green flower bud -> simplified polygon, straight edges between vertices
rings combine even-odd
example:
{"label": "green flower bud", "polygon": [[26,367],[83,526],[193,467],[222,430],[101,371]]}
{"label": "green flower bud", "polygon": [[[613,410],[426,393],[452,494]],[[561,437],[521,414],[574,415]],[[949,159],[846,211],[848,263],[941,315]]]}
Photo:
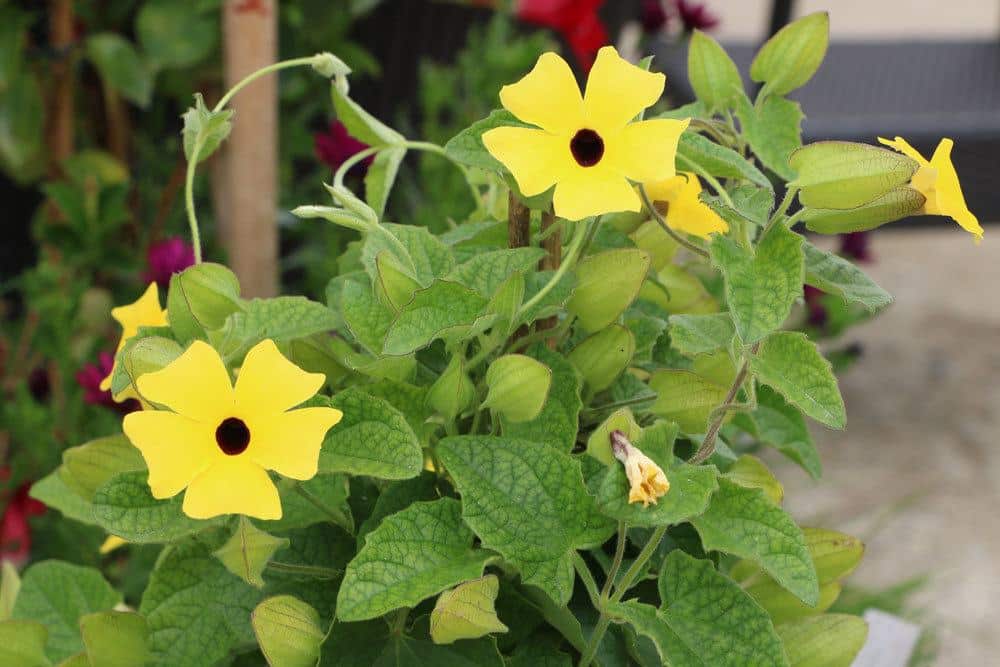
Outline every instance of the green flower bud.
{"label": "green flower bud", "polygon": [[824,141],[811,144],[798,149],[790,155],[789,164],[798,173],[797,178],[789,183],[789,187],[799,188],[799,200],[806,207],[824,209],[852,209],[864,205],[909,181],[919,166],[916,161],[901,153],[865,144],[839,141]]}
{"label": "green flower bud", "polygon": [[382,251],[376,257],[377,280],[375,286],[376,293],[379,297],[388,307],[397,312],[410,301],[414,293],[422,287],[413,277],[408,274],[389,251]]}
{"label": "green flower bud", "polygon": [[620,325],[614,324],[590,336],[576,346],[568,356],[568,360],[581,374],[591,391],[597,392],[607,388],[628,366],[635,352],[635,338],[631,331]]}
{"label": "green flower bud", "polygon": [[240,287],[235,274],[222,264],[202,263],[190,267],[182,272],[171,277],[167,300],[168,322],[180,341],[185,342],[201,337],[207,332],[221,327],[230,314],[242,309],[242,302],[239,295]]}
{"label": "green flower bud", "polygon": [[611,432],[620,431],[629,441],[636,441],[643,431],[634,418],[633,414],[629,408],[621,408],[606,418],[604,422],[593,431],[587,442],[587,454],[607,465],[613,464],[615,460],[611,446]]}
{"label": "green flower bud", "polygon": [[340,59],[331,53],[327,52],[322,52],[313,56],[312,65],[313,69],[323,76],[328,78],[339,77],[344,77],[352,72],[351,68]]}
{"label": "green flower bud", "polygon": [[631,248],[606,251],[584,258],[576,268],[577,286],[567,308],[578,317],[583,328],[591,332],[602,329],[614,322],[636,297],[649,269],[650,257],[645,251]]}
{"label": "green flower bud", "polygon": [[638,248],[647,252],[650,256],[653,269],[658,271],[671,262],[681,245],[664,231],[656,221],[651,220],[642,224],[629,235]]}
{"label": "green flower bud", "polygon": [[903,186],[890,191],[862,206],[845,210],[823,209],[808,209],[801,215],[808,229],[815,232],[827,234],[834,234],[869,230],[917,213],[922,209],[926,201],[925,196],[911,187]]}
{"label": "green flower bud", "polygon": [[447,419],[451,420],[470,406],[475,398],[475,387],[464,370],[465,359],[460,355],[454,355],[444,372],[431,386],[426,398],[426,403],[438,413]]}
{"label": "green flower bud", "polygon": [[158,336],[137,337],[130,338],[117,355],[118,362],[115,366],[111,380],[111,391],[116,400],[124,400],[122,393],[131,388],[136,394],[135,381],[144,374],[161,370],[182,354],[183,350],[178,343],[170,339]]}
{"label": "green flower bud", "polygon": [[521,422],[533,419],[541,412],[547,398],[551,383],[551,371],[547,366],[528,356],[517,354],[509,354],[496,359],[487,370],[486,381],[489,391],[482,406],[490,408],[512,422]]}

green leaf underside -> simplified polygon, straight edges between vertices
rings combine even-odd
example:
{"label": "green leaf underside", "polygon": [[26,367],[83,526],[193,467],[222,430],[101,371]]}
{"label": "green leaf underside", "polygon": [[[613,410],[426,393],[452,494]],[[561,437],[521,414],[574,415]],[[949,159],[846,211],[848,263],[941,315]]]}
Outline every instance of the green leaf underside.
{"label": "green leaf underside", "polygon": [[746,488],[721,476],[718,481],[719,487],[705,512],[690,521],[700,535],[705,549],[722,551],[755,561],[779,583],[808,605],[816,604],[819,596],[817,575],[802,532],[786,512],[769,501],[761,490]]}
{"label": "green leaf underside", "polygon": [[837,295],[849,302],[857,303],[865,307],[870,313],[876,313],[891,304],[893,297],[880,287],[859,268],[850,261],[831,253],[821,250],[807,241],[802,242],[805,259],[805,282],[828,293]]}
{"label": "green leaf underside", "polygon": [[842,428],[847,424],[844,404],[829,361],[822,356],[814,343],[801,333],[781,332],[766,339],[757,354],[751,360],[751,368],[760,380],[774,389],[792,404],[814,419],[832,428]]}
{"label": "green leaf underside", "polygon": [[868,633],[867,623],[860,617],[843,614],[827,614],[777,626],[777,632],[784,643],[791,667],[849,667],[865,643]]}
{"label": "green leaf underside", "polygon": [[398,356],[407,354],[427,346],[435,339],[466,330],[474,324],[487,304],[486,300],[475,292],[457,283],[446,281],[436,281],[430,287],[416,292],[410,302],[404,306],[387,331],[382,351],[388,355]]}
{"label": "green leaf underside", "polygon": [[338,326],[339,321],[335,314],[324,305],[299,296],[287,296],[267,299],[255,299],[247,303],[245,310],[229,316],[221,330],[212,334],[213,345],[228,359],[239,359],[253,346],[262,340],[271,339],[277,342],[287,341],[329,331]]}
{"label": "green leaf underside", "polygon": [[502,418],[503,434],[508,437],[527,440],[548,445],[560,451],[568,453],[575,444],[579,427],[579,415],[582,405],[580,394],[580,382],[577,372],[563,356],[538,343],[525,353],[547,366],[552,372],[548,397],[539,415],[532,420],[514,423]]}
{"label": "green leaf underside", "polygon": [[384,520],[379,527],[367,534],[364,546],[348,566],[337,598],[337,617],[344,621],[368,620],[402,607],[413,607],[426,598],[463,581],[479,577],[487,560],[493,555],[489,552],[472,548],[474,535],[462,522],[461,503],[453,499],[444,498],[433,501],[416,503]]}
{"label": "green leaf underside", "polygon": [[110,533],[131,542],[144,543],[169,542],[200,531],[210,526],[219,524],[219,520],[204,520],[192,519],[185,515],[181,509],[183,496],[179,494],[169,499],[159,500],[152,496],[147,481],[148,473],[144,470],[117,474],[98,489],[93,498],[93,514],[97,522]]}
{"label": "green leaf underside", "polygon": [[438,445],[438,452],[455,481],[462,498],[463,518],[482,540],[484,547],[498,551],[521,571],[524,581],[540,588],[559,603],[565,604],[572,592],[574,576],[571,555],[574,549],[597,545],[605,540],[613,529],[611,522],[597,514],[593,499],[586,492],[579,463],[547,445],[517,439],[480,436],[460,436],[442,439]]}
{"label": "green leaf underside", "polygon": [[526,247],[528,248],[503,249],[479,254],[458,266],[449,274],[448,279],[459,283],[473,290],[482,296],[488,298],[493,296],[504,282],[514,273],[531,271],[546,253],[540,248]]}
{"label": "green leaf underside", "polygon": [[682,354],[690,356],[726,348],[732,340],[735,332],[731,316],[727,313],[715,313],[706,315],[688,314],[679,314],[670,316],[669,323],[669,333],[672,346]]}
{"label": "green leaf underside", "polygon": [[803,468],[816,480],[822,475],[822,467],[819,454],[803,417],[799,410],[785,401],[780,395],[765,384],[757,389],[758,407],[751,415],[756,426],[757,434],[761,441],[774,447]]}

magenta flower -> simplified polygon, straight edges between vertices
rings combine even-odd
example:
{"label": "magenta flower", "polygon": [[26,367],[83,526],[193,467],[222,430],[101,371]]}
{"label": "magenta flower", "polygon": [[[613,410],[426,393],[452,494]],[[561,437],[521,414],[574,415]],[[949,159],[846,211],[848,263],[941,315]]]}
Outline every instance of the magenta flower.
{"label": "magenta flower", "polygon": [[193,247],[183,239],[175,237],[151,244],[147,252],[147,269],[143,277],[145,283],[155,282],[164,289],[168,288],[171,276],[193,265],[195,261]]}
{"label": "magenta flower", "polygon": [[840,235],[840,254],[845,257],[854,261],[863,263],[872,261],[873,257],[870,247],[870,238],[868,232],[851,232]]}
{"label": "magenta flower", "polygon": [[829,316],[822,300],[826,293],[817,288],[810,285],[803,285],[805,303],[808,311],[808,323],[812,326],[822,328],[826,323]]}
{"label": "magenta flower", "polygon": [[[331,121],[327,132],[314,134],[314,145],[317,157],[335,171],[349,158],[363,150],[369,148],[369,146],[350,135],[345,125],[339,121]],[[357,165],[363,173],[372,163],[374,156],[368,156]]]}
{"label": "magenta flower", "polygon": [[23,567],[30,559],[31,535],[29,517],[44,514],[47,509],[45,505],[29,496],[31,482],[26,482],[17,488],[0,517],[0,560],[7,560],[17,567]]}
{"label": "magenta flower", "polygon": [[696,29],[704,31],[710,30],[718,25],[720,20],[718,17],[709,12],[705,4],[690,2],[687,0],[675,0],[675,6],[679,17],[683,25],[684,32],[687,33]]}
{"label": "magenta flower", "polygon": [[668,22],[669,17],[663,5],[663,0],[643,0],[641,8],[640,21],[644,31],[648,33],[657,33],[663,30]]}
{"label": "magenta flower", "polygon": [[134,399],[129,399],[121,403],[115,402],[110,391],[105,391],[100,388],[102,381],[111,373],[114,363],[114,356],[108,352],[103,351],[98,354],[98,363],[86,364],[76,375],[77,384],[84,390],[84,400],[87,404],[104,406],[124,414],[140,409],[139,403]]}

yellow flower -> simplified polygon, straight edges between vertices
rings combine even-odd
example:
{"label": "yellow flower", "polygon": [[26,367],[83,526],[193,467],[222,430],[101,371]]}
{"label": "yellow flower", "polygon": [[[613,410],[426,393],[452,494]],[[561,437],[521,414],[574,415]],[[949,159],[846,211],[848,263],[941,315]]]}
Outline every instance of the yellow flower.
{"label": "yellow flower", "polygon": [[712,233],[726,233],[729,228],[728,224],[709,206],[699,198],[702,188],[697,175],[690,172],[682,172],[671,178],[647,184],[644,187],[650,199],[665,218],[667,225],[672,229],[708,239]]}
{"label": "yellow flower", "polygon": [[148,482],[153,496],[159,499],[173,497],[186,488],[182,511],[190,517],[203,519],[233,512],[263,519],[279,519],[282,514],[278,492],[267,471],[272,470],[292,479],[308,480],[317,473],[319,452],[326,432],[343,417],[341,411],[326,407],[292,408],[313,396],[324,383],[324,375],[305,372],[286,359],[271,340],[262,341],[247,353],[234,387],[220,355],[205,342],[196,341],[179,357],[162,370],[140,376],[136,383],[145,400],[171,408],[172,412],[151,409],[126,415],[123,426],[126,435],[142,454],[149,470]]}
{"label": "yellow flower", "polygon": [[926,197],[926,202],[922,210],[924,214],[946,216],[952,218],[965,230],[973,235],[977,244],[982,240],[983,230],[976,217],[968,208],[964,198],[958,176],[951,160],[951,153],[954,141],[949,138],[942,138],[929,162],[925,158],[901,137],[897,136],[893,141],[880,137],[878,141],[904,154],[918,162],[920,166],[912,178],[910,185]]}
{"label": "yellow flower", "polygon": [[128,544],[128,542],[122,538],[114,535],[109,535],[99,548],[99,555],[105,555],[114,551]]}
{"label": "yellow flower", "polygon": [[[141,297],[133,303],[112,309],[111,315],[123,328],[122,334],[116,350],[116,358],[111,373],[101,382],[100,389],[107,392],[111,387],[111,381],[118,364],[117,359],[117,354],[133,336],[137,334],[140,327],[158,327],[167,325],[167,311],[161,308],[159,299],[157,283],[153,282],[147,288]],[[130,398],[138,398],[131,386],[113,398],[120,402]]]}
{"label": "yellow flower", "polygon": [[663,94],[665,75],[648,72],[623,60],[612,46],[600,48],[582,96],[568,64],[556,53],[543,53],[530,73],[514,84],[504,86],[499,95],[503,106],[517,118],[540,129],[508,126],[491,129],[483,134],[483,142],[489,152],[509,169],[525,196],[538,195],[555,185],[553,204],[555,215],[573,220],[615,211],[639,211],[642,203],[628,180],[644,183],[673,177],[677,142],[690,120],[660,119],[630,122]]}
{"label": "yellow flower", "polygon": [[624,464],[626,475],[630,485],[628,503],[642,502],[645,508],[650,504],[657,504],[657,499],[669,491],[670,485],[662,469],[639,449],[632,445],[622,432],[616,430],[611,433],[612,450],[614,457]]}

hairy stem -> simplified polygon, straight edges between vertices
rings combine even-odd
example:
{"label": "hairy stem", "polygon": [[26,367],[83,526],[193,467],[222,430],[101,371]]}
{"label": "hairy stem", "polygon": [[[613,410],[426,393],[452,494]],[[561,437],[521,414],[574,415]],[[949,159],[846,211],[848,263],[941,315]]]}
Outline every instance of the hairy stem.
{"label": "hairy stem", "polygon": [[655,206],[649,196],[644,186],[639,184],[639,192],[644,204],[660,227],[679,244],[695,254],[704,257],[709,257],[709,253],[684,238],[668,226],[663,216]]}
{"label": "hairy stem", "polygon": [[334,524],[342,528],[353,535],[355,531],[353,518],[348,514],[328,506],[321,500],[312,493],[304,488],[301,484],[294,484],[295,491],[322,513]]}
{"label": "hairy stem", "polygon": [[[689,464],[699,464],[705,461],[714,453],[716,440],[726,415],[735,404],[735,400],[749,373],[749,360],[745,360],[722,403],[713,412],[715,416],[707,431],[701,446],[689,460]],[[751,353],[755,355],[759,347],[759,342],[752,347]]]}
{"label": "hairy stem", "polygon": [[587,224],[577,223],[567,252],[559,268],[542,289],[529,300],[521,306],[516,316],[518,320],[526,314],[546,296],[558,283],[562,278],[575,264],[585,239],[588,235],[589,227],[597,225],[597,221]]}

